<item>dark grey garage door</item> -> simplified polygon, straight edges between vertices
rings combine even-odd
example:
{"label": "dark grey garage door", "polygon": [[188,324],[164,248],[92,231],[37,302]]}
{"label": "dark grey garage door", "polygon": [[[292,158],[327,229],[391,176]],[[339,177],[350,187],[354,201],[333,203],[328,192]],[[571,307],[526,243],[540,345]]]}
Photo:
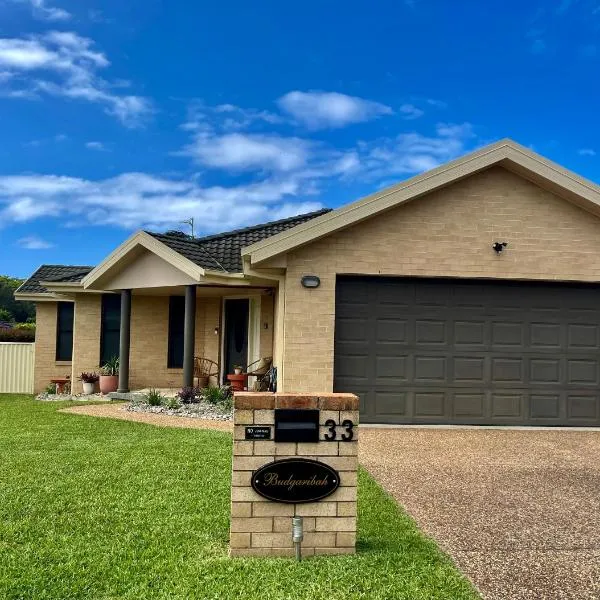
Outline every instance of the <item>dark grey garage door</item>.
{"label": "dark grey garage door", "polygon": [[334,390],[357,393],[361,399],[362,422],[407,423],[578,425],[600,425],[599,375],[600,349],[600,286],[510,282],[343,277],[337,280]]}

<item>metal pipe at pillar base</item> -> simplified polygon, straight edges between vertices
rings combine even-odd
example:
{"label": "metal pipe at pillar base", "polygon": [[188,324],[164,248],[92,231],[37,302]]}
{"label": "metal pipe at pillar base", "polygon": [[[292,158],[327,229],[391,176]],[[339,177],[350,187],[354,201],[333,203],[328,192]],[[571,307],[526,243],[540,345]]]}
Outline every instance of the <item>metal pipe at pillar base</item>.
{"label": "metal pipe at pillar base", "polygon": [[295,555],[297,561],[301,561],[301,543],[303,539],[303,517],[293,517],[292,522],[292,540],[294,544],[295,548]]}

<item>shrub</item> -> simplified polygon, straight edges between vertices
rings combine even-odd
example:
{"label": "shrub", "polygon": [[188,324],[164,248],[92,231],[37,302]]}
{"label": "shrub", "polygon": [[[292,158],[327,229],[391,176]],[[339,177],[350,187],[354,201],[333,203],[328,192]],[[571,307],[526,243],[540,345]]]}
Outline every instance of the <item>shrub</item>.
{"label": "shrub", "polygon": [[193,403],[197,403],[201,394],[201,390],[199,388],[191,386],[186,386],[181,389],[178,393],[178,397],[182,403],[186,404]]}
{"label": "shrub", "polygon": [[23,343],[35,341],[35,330],[13,328],[11,329],[0,329],[0,342],[23,342]]}
{"label": "shrub", "polygon": [[114,376],[119,375],[119,357],[113,356],[102,366],[100,371],[101,375],[108,376]]}
{"label": "shrub", "polygon": [[56,385],[55,383],[51,383],[47,385],[44,391],[47,394],[53,395],[56,394]]}
{"label": "shrub", "polygon": [[181,404],[178,398],[176,397],[166,397],[163,401],[163,406],[164,406],[169,409],[173,409],[174,410],[180,408]]}
{"label": "shrub", "polygon": [[150,389],[148,393],[145,396],[146,402],[151,406],[161,406],[165,399],[163,395],[156,389]]}
{"label": "shrub", "polygon": [[14,328],[21,330],[31,331],[35,333],[36,325],[35,323],[27,322],[23,323],[15,323]]}
{"label": "shrub", "polygon": [[98,374],[94,372],[82,372],[78,379],[78,380],[83,382],[86,383],[94,383],[98,382],[99,378]]}
{"label": "shrub", "polygon": [[229,403],[229,407],[232,397],[231,387],[227,386],[217,387],[219,386],[210,386],[202,390],[201,394],[203,399],[210,404],[225,406]]}

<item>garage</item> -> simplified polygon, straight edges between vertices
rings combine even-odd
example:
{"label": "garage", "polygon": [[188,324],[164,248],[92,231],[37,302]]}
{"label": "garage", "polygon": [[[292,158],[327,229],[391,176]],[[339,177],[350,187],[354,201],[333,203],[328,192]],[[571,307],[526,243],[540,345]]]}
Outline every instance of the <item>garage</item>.
{"label": "garage", "polygon": [[337,276],[335,297],[334,390],[355,392],[361,398],[361,420],[370,423],[600,426],[599,362],[600,358],[600,286],[585,284],[480,280]]}

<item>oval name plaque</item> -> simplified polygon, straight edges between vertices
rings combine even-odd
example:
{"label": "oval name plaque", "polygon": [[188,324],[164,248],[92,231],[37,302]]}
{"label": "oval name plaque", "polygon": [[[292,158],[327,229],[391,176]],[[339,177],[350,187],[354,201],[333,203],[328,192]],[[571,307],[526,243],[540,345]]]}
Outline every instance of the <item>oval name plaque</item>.
{"label": "oval name plaque", "polygon": [[252,488],[260,495],[272,501],[286,503],[304,503],[318,501],[332,494],[340,485],[340,478],[338,473],[331,467],[323,463],[310,459],[296,458],[290,458],[266,464],[253,473],[251,481]]}

